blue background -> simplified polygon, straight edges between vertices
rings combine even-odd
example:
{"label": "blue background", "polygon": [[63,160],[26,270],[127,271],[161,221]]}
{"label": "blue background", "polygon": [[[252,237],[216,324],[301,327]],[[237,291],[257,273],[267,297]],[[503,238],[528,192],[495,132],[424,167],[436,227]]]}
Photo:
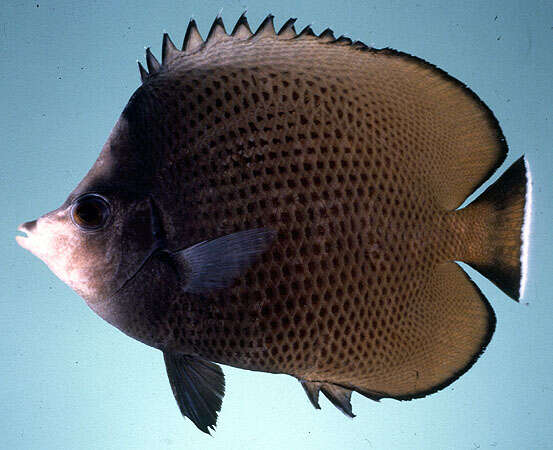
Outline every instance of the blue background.
{"label": "blue background", "polygon": [[[334,449],[490,448],[507,449],[541,449],[553,446],[552,322],[553,161],[552,152],[553,5],[551,1],[407,1],[381,0],[256,1],[246,5],[237,0],[111,2],[107,1],[3,1],[0,13],[0,190],[2,194],[0,299],[0,447],[8,449],[239,449]],[[497,331],[485,354],[469,372],[452,385],[430,397],[409,402],[385,400],[378,404],[354,394],[352,402],[357,418],[349,420],[323,398],[321,411],[314,411],[297,382],[289,376],[255,373],[226,367],[227,393],[214,439],[196,430],[192,423],[182,419],[168,385],[161,353],[130,339],[95,316],[85,303],[33,256],[15,244],[16,225],[57,207],[90,167],[130,95],[140,85],[135,59],[143,59],[143,47],[149,44],[159,57],[163,30],[169,31],[175,43],[181,43],[189,17],[194,14],[204,38],[219,8],[229,30],[247,5],[249,22],[254,30],[268,12],[274,13],[277,28],[289,17],[298,17],[298,30],[310,23],[318,33],[327,27],[377,47],[391,46],[429,60],[469,85],[495,111],[510,145],[509,163],[526,153],[532,168],[535,192],[529,281],[526,298],[518,305],[474,271],[469,271],[492,303],[498,318]]]}

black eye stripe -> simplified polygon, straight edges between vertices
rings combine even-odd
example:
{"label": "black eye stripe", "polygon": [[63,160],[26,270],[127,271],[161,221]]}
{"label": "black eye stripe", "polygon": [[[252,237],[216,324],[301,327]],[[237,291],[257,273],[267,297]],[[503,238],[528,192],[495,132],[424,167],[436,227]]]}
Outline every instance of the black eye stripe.
{"label": "black eye stripe", "polygon": [[105,198],[97,194],[85,194],[74,201],[74,202],[71,208],[71,218],[74,224],[81,229],[89,231],[98,230],[102,228],[107,222],[110,216],[110,209],[109,204]]}

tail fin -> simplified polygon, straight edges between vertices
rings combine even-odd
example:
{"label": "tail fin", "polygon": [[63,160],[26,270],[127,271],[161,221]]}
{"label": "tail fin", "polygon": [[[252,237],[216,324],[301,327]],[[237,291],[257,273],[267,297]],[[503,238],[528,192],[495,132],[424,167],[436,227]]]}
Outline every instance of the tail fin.
{"label": "tail fin", "polygon": [[466,262],[489,279],[508,295],[517,301],[523,296],[526,279],[531,209],[531,187],[529,167],[525,158],[521,157],[492,185],[464,210],[475,212],[480,217],[484,216],[486,240],[482,243],[484,248],[477,252],[478,258],[468,258]]}

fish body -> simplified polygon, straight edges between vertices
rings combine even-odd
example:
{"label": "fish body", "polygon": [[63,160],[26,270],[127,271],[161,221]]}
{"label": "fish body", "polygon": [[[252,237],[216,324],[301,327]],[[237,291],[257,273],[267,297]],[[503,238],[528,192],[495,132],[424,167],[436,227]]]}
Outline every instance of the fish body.
{"label": "fish body", "polygon": [[528,226],[529,171],[522,158],[467,208],[457,209],[504,161],[508,149],[494,115],[472,91],[441,70],[417,58],[388,49],[376,50],[343,38],[335,39],[329,29],[316,37],[309,27],[298,35],[289,20],[278,34],[269,16],[254,35],[242,16],[230,36],[218,18],[204,43],[192,21],[181,51],[164,35],[162,64],[147,50],[147,70],[140,65],[143,85],[133,94],[92,169],[59,209],[21,227],[29,236],[18,241],[42,259],[102,317],[132,337],[163,351],[171,384],[182,412],[205,431],[214,426],[224,391],[223,374],[215,362],[252,370],[289,374],[299,379],[316,408],[320,390],[346,414],[353,415],[349,399],[353,390],[375,400],[385,397],[408,399],[424,396],[448,385],[472,366],[491,338],[496,323],[493,310],[476,285],[454,261],[463,261],[475,267],[513,298],[519,299],[523,266],[523,225]]}

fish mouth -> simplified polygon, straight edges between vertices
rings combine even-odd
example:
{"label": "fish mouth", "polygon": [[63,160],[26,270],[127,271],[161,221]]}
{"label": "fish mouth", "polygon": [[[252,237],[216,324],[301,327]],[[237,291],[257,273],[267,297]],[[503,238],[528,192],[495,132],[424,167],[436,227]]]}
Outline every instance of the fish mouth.
{"label": "fish mouth", "polygon": [[23,235],[17,235],[16,240],[19,245],[25,249],[29,250],[29,243],[32,236],[31,235],[32,231],[36,229],[37,224],[37,220],[32,220],[34,221],[29,221],[24,223],[20,225],[17,229]]}
{"label": "fish mouth", "polygon": [[27,226],[30,222],[28,222],[21,224],[17,229],[20,233],[24,233],[16,236],[15,238],[17,243],[23,248],[27,250],[29,250],[29,246],[30,234],[29,236],[30,231]]}

